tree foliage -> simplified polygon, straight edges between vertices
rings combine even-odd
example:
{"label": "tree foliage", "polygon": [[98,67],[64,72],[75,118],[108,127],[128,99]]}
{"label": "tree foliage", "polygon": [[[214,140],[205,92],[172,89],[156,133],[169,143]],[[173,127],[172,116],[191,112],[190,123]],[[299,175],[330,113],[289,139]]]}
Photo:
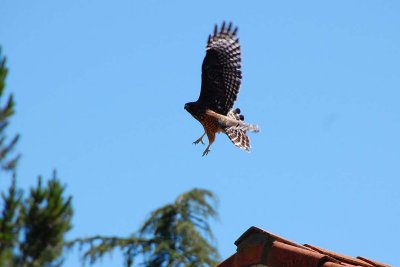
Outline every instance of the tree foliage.
{"label": "tree foliage", "polygon": [[[65,234],[71,227],[72,208],[71,201],[71,197],[66,197],[64,192],[65,188],[61,184],[54,171],[52,178],[47,182],[46,186],[42,186],[42,178],[39,176],[37,186],[31,188],[29,194],[25,197],[23,191],[17,186],[16,171],[16,165],[20,155],[11,155],[19,137],[17,134],[11,141],[6,142],[6,137],[5,130],[9,123],[9,120],[14,113],[14,102],[11,94],[8,98],[4,106],[0,107],[0,167],[2,171],[12,171],[12,177],[10,185],[7,190],[1,192],[0,206],[0,266],[20,267],[53,266],[60,266],[62,262],[61,256],[63,251]],[[2,100],[5,84],[5,79],[7,75],[6,60],[2,57],[0,49],[0,100]]]}
{"label": "tree foliage", "polygon": [[217,218],[217,213],[215,208],[216,198],[210,191],[199,189],[194,189],[181,195],[172,203],[153,211],[150,216],[144,223],[139,231],[125,238],[97,236],[83,239],[78,239],[71,242],[69,245],[80,244],[81,248],[85,250],[83,257],[92,264],[101,259],[104,255],[112,253],[116,249],[122,252],[124,257],[126,266],[132,266],[134,259],[139,258],[142,260],[141,264],[150,267],[185,267],[214,266],[219,258],[218,252],[213,244],[213,235],[209,223],[209,218]]}
{"label": "tree foliage", "polygon": [[23,239],[19,245],[19,266],[60,266],[62,262],[61,256],[64,248],[64,234],[71,229],[71,221],[73,212],[71,204],[72,196],[64,197],[65,188],[61,184],[57,178],[56,173],[53,173],[52,179],[48,180],[47,185],[43,188],[41,176],[38,179],[38,186],[31,188],[29,196],[26,198],[22,206],[22,225]]}
{"label": "tree foliage", "polygon": [[15,106],[12,93],[8,97],[4,104],[3,95],[5,87],[5,80],[8,73],[8,70],[6,66],[6,58],[2,56],[1,46],[0,48],[0,168],[4,170],[15,170],[15,168],[19,158],[19,155],[10,155],[19,139],[19,135],[16,135],[9,141],[6,140],[5,130],[9,124],[9,120],[14,113],[14,106]]}
{"label": "tree foliage", "polygon": [[14,248],[18,246],[18,239],[21,227],[21,220],[20,213],[22,193],[16,186],[16,180],[15,175],[9,188],[7,193],[3,192],[1,193],[1,197],[3,204],[3,208],[0,217],[0,266],[10,266],[13,261],[14,253]]}
{"label": "tree foliage", "polygon": [[0,266],[36,267],[37,266],[60,266],[62,262],[61,256],[64,248],[64,235],[71,227],[72,210],[71,201],[71,197],[64,197],[64,188],[59,181],[54,173],[52,179],[48,180],[47,185],[43,187],[41,177],[38,178],[38,185],[31,188],[28,196],[24,199],[22,190],[17,188],[15,177],[7,193],[2,193],[2,197],[3,207],[0,219]]}

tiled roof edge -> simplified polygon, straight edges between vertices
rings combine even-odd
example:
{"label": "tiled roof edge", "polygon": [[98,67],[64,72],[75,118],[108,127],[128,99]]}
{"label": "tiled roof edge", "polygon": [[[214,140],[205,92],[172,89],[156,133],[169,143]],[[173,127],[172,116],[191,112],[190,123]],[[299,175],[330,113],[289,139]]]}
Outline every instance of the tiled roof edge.
{"label": "tiled roof edge", "polygon": [[303,245],[309,248],[322,254],[327,255],[341,262],[356,265],[368,267],[374,267],[376,266],[366,262],[359,259],[348,256],[334,252],[324,249],[311,245],[307,244]]}
{"label": "tiled roof edge", "polygon": [[373,265],[373,266],[380,267],[390,267],[392,266],[382,263],[378,262],[374,260],[372,260],[359,256],[355,258],[357,258],[358,259]]}
{"label": "tiled roof edge", "polygon": [[302,245],[291,241],[286,239],[279,236],[266,231],[260,228],[255,226],[252,226],[242,234],[234,243],[237,246],[239,246],[246,238],[255,233],[259,233],[263,234],[276,241],[282,242],[282,243],[309,250],[310,249]]}

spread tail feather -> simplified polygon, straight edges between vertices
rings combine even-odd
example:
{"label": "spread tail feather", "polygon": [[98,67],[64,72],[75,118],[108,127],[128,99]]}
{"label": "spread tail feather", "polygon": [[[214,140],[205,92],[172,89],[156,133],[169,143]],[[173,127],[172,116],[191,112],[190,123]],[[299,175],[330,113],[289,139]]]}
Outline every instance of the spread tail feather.
{"label": "spread tail feather", "polygon": [[246,135],[246,131],[242,129],[237,129],[233,127],[228,127],[230,128],[225,129],[225,132],[234,145],[248,152],[250,152],[250,148],[251,148],[250,144],[250,140],[248,136]]}
{"label": "spread tail feather", "polygon": [[[234,120],[232,123],[233,125],[225,129],[225,132],[234,145],[250,153],[250,140],[245,131],[259,132],[260,128],[256,125],[250,124],[246,124],[244,121],[244,116],[239,112],[241,112],[239,108],[235,108],[237,109],[232,109],[228,112],[227,117]],[[226,124],[232,124],[230,122]]]}

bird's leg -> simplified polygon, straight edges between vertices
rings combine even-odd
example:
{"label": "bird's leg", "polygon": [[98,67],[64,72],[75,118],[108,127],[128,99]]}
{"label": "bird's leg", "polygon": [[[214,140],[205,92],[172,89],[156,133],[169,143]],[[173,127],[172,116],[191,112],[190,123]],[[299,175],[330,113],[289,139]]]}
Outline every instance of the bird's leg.
{"label": "bird's leg", "polygon": [[202,140],[206,133],[205,131],[204,134],[199,138],[195,141],[194,140],[193,144],[197,144],[201,142],[203,144],[204,146],[204,144],[203,140]]}
{"label": "bird's leg", "polygon": [[215,138],[215,132],[206,132],[208,137],[209,143],[207,147],[203,153],[203,158],[206,154],[207,156],[210,151],[210,149],[209,149],[212,143],[214,142]]}
{"label": "bird's leg", "polygon": [[211,143],[209,143],[209,144],[203,153],[204,154],[201,156],[205,157],[203,156],[208,155],[208,153],[212,150],[209,149],[211,145]]}

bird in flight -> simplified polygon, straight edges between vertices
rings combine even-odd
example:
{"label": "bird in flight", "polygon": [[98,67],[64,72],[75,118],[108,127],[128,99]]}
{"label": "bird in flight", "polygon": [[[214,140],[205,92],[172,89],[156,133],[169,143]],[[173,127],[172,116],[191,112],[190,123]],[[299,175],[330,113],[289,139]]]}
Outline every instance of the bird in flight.
{"label": "bird in flight", "polygon": [[236,36],[238,28],[233,28],[231,22],[227,27],[224,21],[220,29],[215,25],[214,32],[208,39],[206,49],[206,55],[203,61],[202,68],[202,79],[200,96],[196,102],[190,102],[185,104],[184,108],[196,119],[203,125],[205,133],[193,143],[195,144],[203,143],[203,137],[207,134],[209,143],[202,155],[205,156],[210,152],[210,146],[215,140],[216,133],[225,133],[234,145],[246,151],[250,152],[250,140],[246,133],[247,131],[258,132],[260,128],[256,125],[250,124],[244,122],[244,118],[239,108],[234,109],[233,106],[239,92],[242,77],[241,70],[241,54],[239,40]]}

